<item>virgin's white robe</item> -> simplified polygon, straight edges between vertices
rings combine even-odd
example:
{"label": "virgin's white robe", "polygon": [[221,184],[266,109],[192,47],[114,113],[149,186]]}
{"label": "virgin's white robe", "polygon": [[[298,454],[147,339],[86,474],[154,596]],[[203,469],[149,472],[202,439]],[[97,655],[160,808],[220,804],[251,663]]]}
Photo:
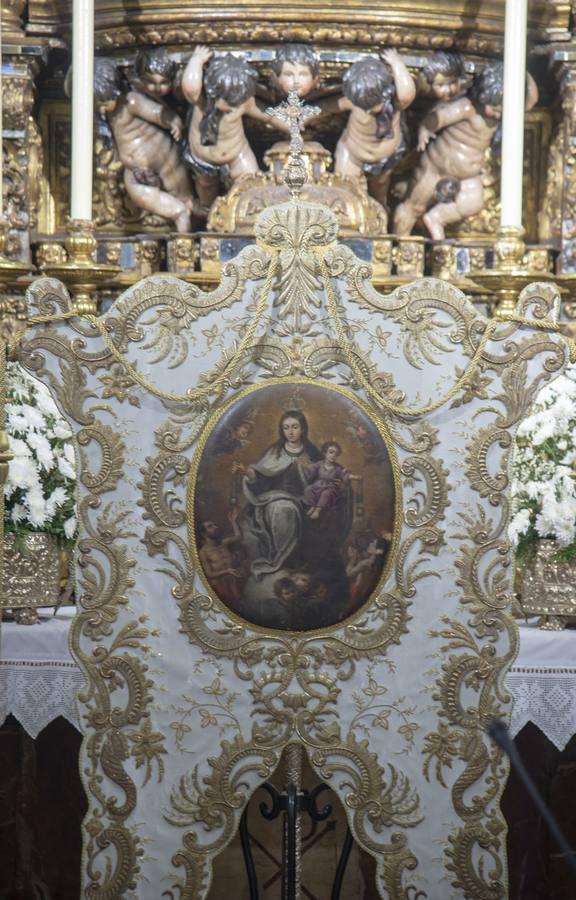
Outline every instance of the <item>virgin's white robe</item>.
{"label": "virgin's white robe", "polygon": [[302,535],[303,514],[302,497],[308,481],[304,467],[312,462],[305,448],[298,454],[290,454],[283,448],[278,452],[276,448],[270,448],[259,462],[251,466],[257,477],[252,481],[244,477],[243,488],[247,502],[241,527],[244,541],[250,558],[252,575],[257,579],[280,570],[288,558],[297,547]]}

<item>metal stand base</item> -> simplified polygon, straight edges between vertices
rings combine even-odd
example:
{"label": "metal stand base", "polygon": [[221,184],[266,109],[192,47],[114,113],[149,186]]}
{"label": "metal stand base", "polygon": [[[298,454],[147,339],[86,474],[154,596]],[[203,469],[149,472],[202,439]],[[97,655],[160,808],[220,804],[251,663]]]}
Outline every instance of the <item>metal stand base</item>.
{"label": "metal stand base", "polygon": [[[328,789],[327,785],[321,783],[312,790],[298,790],[291,781],[282,793],[273,784],[265,783],[261,786],[270,795],[271,805],[261,801],[259,808],[261,815],[269,821],[276,819],[282,814],[286,816],[287,850],[284,863],[286,867],[285,887],[283,900],[299,900],[300,891],[297,882],[297,823],[299,815],[307,814],[314,824],[326,820],[332,813],[332,804],[325,804],[320,810],[317,805],[317,799],[321,792]],[[246,808],[240,821],[240,837],[250,890],[250,900],[261,900],[248,829],[248,809]],[[337,866],[330,896],[332,900],[340,900],[341,889],[353,841],[350,829],[348,828]]]}

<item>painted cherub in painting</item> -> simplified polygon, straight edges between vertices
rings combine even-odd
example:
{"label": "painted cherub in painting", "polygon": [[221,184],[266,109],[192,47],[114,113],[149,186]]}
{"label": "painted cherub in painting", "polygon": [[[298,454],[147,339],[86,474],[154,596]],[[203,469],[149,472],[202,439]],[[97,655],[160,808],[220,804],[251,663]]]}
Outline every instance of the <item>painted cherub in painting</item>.
{"label": "painted cherub in painting", "polygon": [[94,70],[94,89],[98,114],[107,118],[124,172],[124,181],[127,193],[136,207],[172,221],[178,232],[189,232],[194,202],[189,174],[181,161],[179,144],[183,123],[177,114],[162,99],[171,91],[176,66],[162,48],[137,54],[135,90],[130,89],[113,60],[105,58],[96,58]]}
{"label": "painted cherub in painting", "polygon": [[258,414],[257,408],[249,407],[240,420],[235,421],[225,428],[216,441],[214,451],[216,455],[223,454],[229,454],[249,446]]}

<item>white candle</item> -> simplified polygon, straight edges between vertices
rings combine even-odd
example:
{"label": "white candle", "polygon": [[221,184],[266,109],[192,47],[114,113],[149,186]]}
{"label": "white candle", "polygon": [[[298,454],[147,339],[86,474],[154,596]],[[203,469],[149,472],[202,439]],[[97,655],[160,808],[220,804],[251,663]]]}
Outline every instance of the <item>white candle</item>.
{"label": "white candle", "polygon": [[526,85],[527,0],[506,0],[504,59],[504,88],[502,126],[501,203],[500,226],[522,228],[522,196],[524,141],[524,122]]}
{"label": "white candle", "polygon": [[93,77],[94,55],[94,0],[73,0],[72,73],[72,147],[71,170],[71,218],[91,220],[92,216],[93,127]]}
{"label": "white candle", "polygon": [[2,51],[2,15],[1,17],[2,3],[0,0],[0,219],[3,215],[3,107],[2,103],[3,99]]}

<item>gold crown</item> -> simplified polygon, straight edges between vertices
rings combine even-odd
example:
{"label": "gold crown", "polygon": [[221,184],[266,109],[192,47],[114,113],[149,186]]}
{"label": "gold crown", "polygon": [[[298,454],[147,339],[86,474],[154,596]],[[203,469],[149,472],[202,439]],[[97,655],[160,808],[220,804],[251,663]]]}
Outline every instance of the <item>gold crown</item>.
{"label": "gold crown", "polygon": [[294,410],[301,411],[306,408],[306,402],[299,388],[295,387],[293,392],[283,400],[281,405],[284,410]]}

